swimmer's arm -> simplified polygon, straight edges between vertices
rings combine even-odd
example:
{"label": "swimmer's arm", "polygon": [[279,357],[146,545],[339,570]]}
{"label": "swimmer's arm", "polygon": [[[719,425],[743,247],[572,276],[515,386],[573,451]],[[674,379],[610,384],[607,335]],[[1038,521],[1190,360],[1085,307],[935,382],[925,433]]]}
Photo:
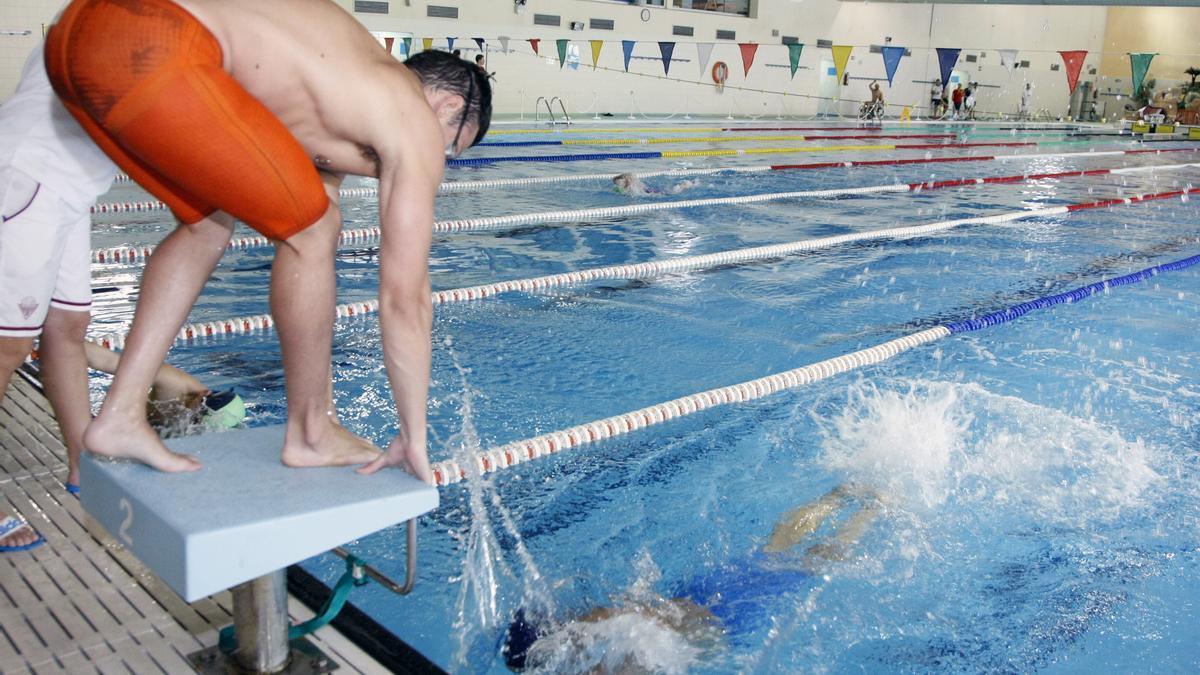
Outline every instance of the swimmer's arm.
{"label": "swimmer's arm", "polygon": [[[194,377],[167,363],[163,363],[155,373],[149,399],[158,401],[184,398],[188,394],[206,394],[210,391]],[[94,342],[85,340],[84,345],[88,368],[110,374],[115,373],[121,356],[118,352],[108,349]]]}
{"label": "swimmer's arm", "polygon": [[380,458],[359,470],[370,474],[386,466],[401,466],[422,480],[433,482],[426,447],[426,410],[430,373],[432,308],[428,261],[433,229],[433,203],[444,169],[443,149],[438,143],[440,129],[436,126],[423,135],[410,130],[409,143],[390,151],[375,147],[380,156],[379,204],[382,235],[380,247],[380,321],[385,363],[400,423],[399,435]]}

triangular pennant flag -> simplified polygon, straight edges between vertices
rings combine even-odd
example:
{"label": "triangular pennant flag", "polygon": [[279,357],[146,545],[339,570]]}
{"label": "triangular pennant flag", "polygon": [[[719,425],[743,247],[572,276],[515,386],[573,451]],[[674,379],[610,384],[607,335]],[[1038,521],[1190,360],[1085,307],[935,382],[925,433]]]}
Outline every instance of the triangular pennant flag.
{"label": "triangular pennant flag", "polygon": [[565,62],[566,58],[567,44],[568,46],[569,40],[567,39],[557,39],[556,42],[559,62],[561,70]]}
{"label": "triangular pennant flag", "polygon": [[676,43],[672,42],[661,41],[658,42],[664,67],[664,74],[669,76],[669,68]]}
{"label": "triangular pennant flag", "polygon": [[739,48],[741,52],[744,68],[744,75],[748,75],[748,72],[752,65],[758,46],[758,44],[752,43],[739,43]]}
{"label": "triangular pennant flag", "polygon": [[447,51],[453,51],[456,38],[452,37],[447,37]]}
{"label": "triangular pennant flag", "polygon": [[1075,50],[1071,51],[1059,51],[1066,67],[1066,73],[1069,90],[1072,94],[1076,87],[1081,69],[1087,54],[1087,50]]}
{"label": "triangular pennant flag", "polygon": [[412,38],[410,37],[403,38],[405,58],[406,58],[412,54]]}
{"label": "triangular pennant flag", "polygon": [[501,45],[503,53],[507,54],[509,50],[509,46],[508,48],[510,38],[507,36],[499,36],[498,39]]}
{"label": "triangular pennant flag", "polygon": [[941,82],[945,87],[949,87],[949,77],[958,59],[959,54],[961,50],[957,48],[935,48],[938,56]]}
{"label": "triangular pennant flag", "polygon": [[535,54],[535,55],[539,55],[539,47],[540,39],[528,39],[527,41],[529,42]]}
{"label": "triangular pennant flag", "polygon": [[1001,63],[1007,70],[1010,77],[1017,64],[1017,56],[1018,50],[1014,49],[1000,49],[999,54]]}
{"label": "triangular pennant flag", "polygon": [[801,55],[802,49],[804,45],[800,43],[792,43],[787,45],[789,52],[789,60],[791,75],[793,78],[798,69],[799,61]]}
{"label": "triangular pennant flag", "polygon": [[385,47],[388,53],[390,54],[392,53],[395,37],[385,37],[384,39]]}
{"label": "triangular pennant flag", "polygon": [[885,46],[881,49],[884,62],[886,75],[888,80],[889,86],[892,86],[894,75],[900,61],[904,55],[905,51],[905,47],[891,46]]}
{"label": "triangular pennant flag", "polygon": [[433,38],[423,38],[422,41],[424,51],[428,51],[432,49]]}
{"label": "triangular pennant flag", "polygon": [[839,81],[841,81],[845,72],[853,47],[845,45],[833,45],[832,49],[836,71],[836,75]]}
{"label": "triangular pennant flag", "polygon": [[476,42],[479,49],[482,51],[484,51],[485,39],[481,37],[475,37],[471,39]]}
{"label": "triangular pennant flag", "polygon": [[1132,86],[1133,84],[1132,96],[1136,98],[1139,96],[1143,81],[1155,53],[1130,53],[1130,58],[1132,74]]}
{"label": "triangular pennant flag", "polygon": [[632,52],[636,42],[632,40],[622,40],[622,45],[625,71],[628,72]]}
{"label": "triangular pennant flag", "polygon": [[604,40],[590,40],[593,65],[593,70],[597,69],[598,60],[604,44]]}
{"label": "triangular pennant flag", "polygon": [[707,64],[710,58],[713,47],[713,43],[697,43],[696,46],[701,75],[703,75],[707,67]]}

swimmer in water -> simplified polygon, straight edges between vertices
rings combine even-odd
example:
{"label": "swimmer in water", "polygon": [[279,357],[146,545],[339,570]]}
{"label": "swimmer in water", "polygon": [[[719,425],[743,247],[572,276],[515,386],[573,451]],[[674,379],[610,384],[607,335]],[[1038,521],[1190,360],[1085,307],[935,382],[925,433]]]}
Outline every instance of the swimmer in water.
{"label": "swimmer in water", "polygon": [[634,173],[623,173],[613,177],[613,182],[618,192],[632,196],[642,196],[656,194],[660,194],[658,191],[648,187]]}
{"label": "swimmer in water", "polygon": [[[671,599],[659,598],[646,599],[595,609],[564,624],[519,608],[503,638],[502,652],[507,666],[516,672],[531,668],[557,670],[565,666],[582,672],[639,672],[656,670],[652,650],[614,644],[612,636],[661,632],[655,645],[665,640],[697,654],[719,647],[724,639],[741,640],[770,623],[772,601],[782,593],[801,588],[830,564],[845,560],[884,506],[873,492],[846,485],[836,487],[819,498],[781,516],[761,550],[682,583],[672,590]],[[833,516],[857,503],[858,509],[835,528],[830,537],[809,546],[798,560],[789,554]]]}

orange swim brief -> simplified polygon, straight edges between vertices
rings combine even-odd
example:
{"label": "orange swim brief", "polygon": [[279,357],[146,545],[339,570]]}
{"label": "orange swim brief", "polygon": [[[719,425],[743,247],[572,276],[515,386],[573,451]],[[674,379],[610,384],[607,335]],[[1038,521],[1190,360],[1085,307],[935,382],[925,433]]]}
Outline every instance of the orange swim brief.
{"label": "orange swim brief", "polygon": [[46,36],[46,67],[52,84],[65,105],[97,144],[131,177],[168,205],[182,223],[193,223],[221,209],[272,239],[283,240],[313,224],[328,209],[328,198],[313,162],[287,128],[223,69],[222,49],[213,34],[186,10],[168,0],[74,0]]}

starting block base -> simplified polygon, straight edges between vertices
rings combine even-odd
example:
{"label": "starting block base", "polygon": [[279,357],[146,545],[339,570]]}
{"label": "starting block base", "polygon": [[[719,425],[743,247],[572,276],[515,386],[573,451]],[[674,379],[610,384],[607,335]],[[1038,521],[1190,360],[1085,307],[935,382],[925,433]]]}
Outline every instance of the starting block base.
{"label": "starting block base", "polygon": [[[335,671],[341,666],[306,638],[299,638],[289,643],[290,652],[286,667],[276,672],[291,675],[319,675]],[[188,655],[187,659],[198,675],[226,675],[255,672],[245,670],[234,656],[225,654],[217,645]]]}

